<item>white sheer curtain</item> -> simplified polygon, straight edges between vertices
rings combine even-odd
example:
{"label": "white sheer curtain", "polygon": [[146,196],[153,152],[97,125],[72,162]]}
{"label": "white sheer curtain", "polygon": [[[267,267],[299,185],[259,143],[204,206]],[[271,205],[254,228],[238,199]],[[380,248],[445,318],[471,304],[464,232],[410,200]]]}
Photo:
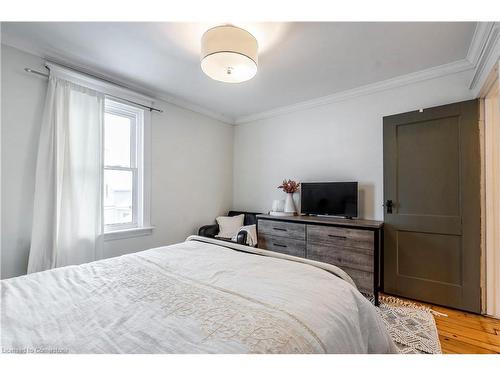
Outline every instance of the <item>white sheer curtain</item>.
{"label": "white sheer curtain", "polygon": [[102,154],[104,106],[104,95],[95,91],[56,77],[50,74],[44,112],[42,120],[37,163],[32,236],[28,267],[28,273],[36,272],[62,266],[93,261],[101,256],[103,231],[102,216]]}

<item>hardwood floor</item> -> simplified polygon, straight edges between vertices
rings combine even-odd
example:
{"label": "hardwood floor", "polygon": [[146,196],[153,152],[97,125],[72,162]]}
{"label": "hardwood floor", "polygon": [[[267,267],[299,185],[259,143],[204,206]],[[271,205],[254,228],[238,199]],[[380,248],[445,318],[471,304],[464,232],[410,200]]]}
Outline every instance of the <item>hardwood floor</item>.
{"label": "hardwood floor", "polygon": [[419,304],[431,307],[433,310],[449,315],[447,316],[434,316],[438,332],[443,354],[500,354],[500,320],[465,312],[419,302],[411,301]]}

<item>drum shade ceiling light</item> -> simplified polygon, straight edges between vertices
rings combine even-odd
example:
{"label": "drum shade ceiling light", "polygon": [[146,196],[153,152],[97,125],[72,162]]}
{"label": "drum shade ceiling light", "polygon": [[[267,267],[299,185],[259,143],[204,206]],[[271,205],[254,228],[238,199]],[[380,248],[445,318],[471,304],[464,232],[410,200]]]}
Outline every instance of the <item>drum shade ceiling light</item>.
{"label": "drum shade ceiling light", "polygon": [[258,56],[258,44],[256,38],[247,31],[237,27],[229,25],[224,25],[212,28],[206,31],[202,37],[201,44],[201,67],[204,73],[211,78],[218,81],[230,83],[239,83],[249,80],[254,77],[257,72]]}

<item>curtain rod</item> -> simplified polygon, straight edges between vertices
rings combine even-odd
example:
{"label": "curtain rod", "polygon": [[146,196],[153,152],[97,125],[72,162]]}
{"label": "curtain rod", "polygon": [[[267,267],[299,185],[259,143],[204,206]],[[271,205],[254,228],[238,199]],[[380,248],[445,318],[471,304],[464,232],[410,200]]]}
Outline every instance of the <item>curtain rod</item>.
{"label": "curtain rod", "polygon": [[[152,107],[151,107],[129,100],[119,97],[111,95],[106,94],[106,96],[107,96],[121,100],[133,104],[137,105],[150,110],[151,111],[155,111],[163,114],[163,110]],[[30,68],[23,68],[26,72],[34,74],[45,77],[45,78],[49,78],[49,74],[44,73],[34,70]],[[83,74],[85,74],[92,77],[97,79],[102,80],[101,78],[85,73]],[[45,68],[50,70],[48,67]],[[112,81],[107,81],[110,82]]]}

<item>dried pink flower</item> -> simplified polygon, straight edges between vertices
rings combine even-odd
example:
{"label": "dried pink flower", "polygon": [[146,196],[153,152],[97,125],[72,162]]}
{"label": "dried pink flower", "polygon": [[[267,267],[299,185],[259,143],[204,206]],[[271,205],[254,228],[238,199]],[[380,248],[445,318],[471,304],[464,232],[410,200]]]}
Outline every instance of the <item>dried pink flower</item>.
{"label": "dried pink flower", "polygon": [[298,183],[295,181],[289,179],[287,182],[286,178],[279,187],[278,185],[278,188],[283,190],[286,193],[296,193],[299,189],[299,187],[300,183]]}

